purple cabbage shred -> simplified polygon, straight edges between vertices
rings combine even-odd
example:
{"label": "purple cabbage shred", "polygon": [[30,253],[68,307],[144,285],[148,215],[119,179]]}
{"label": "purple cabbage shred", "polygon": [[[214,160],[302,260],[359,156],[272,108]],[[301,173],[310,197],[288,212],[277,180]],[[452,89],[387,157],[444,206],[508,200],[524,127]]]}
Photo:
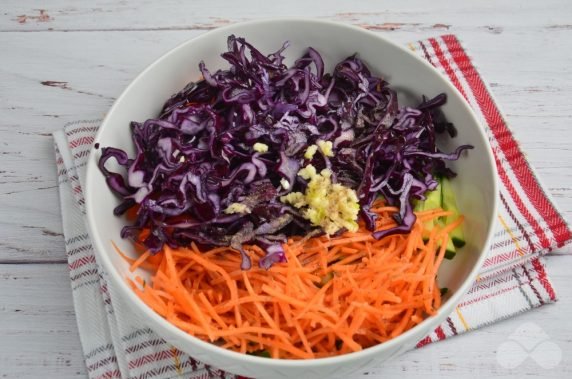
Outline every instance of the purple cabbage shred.
{"label": "purple cabbage shred", "polygon": [[[332,170],[334,180],[356,191],[360,202],[360,216],[376,238],[398,233],[407,233],[416,220],[412,205],[415,199],[424,199],[426,192],[435,188],[437,176],[455,176],[445,162],[458,159],[471,145],[461,145],[452,153],[441,152],[436,144],[437,134],[457,135],[454,126],[444,121],[438,109],[447,101],[444,93],[430,99],[422,99],[417,107],[399,107],[396,92],[381,78],[372,74],[364,62],[354,55],[338,63],[332,73],[325,73],[324,60],[313,47],[290,67],[284,64],[285,43],[276,53],[265,55],[243,39],[229,36],[228,51],[221,55],[230,64],[227,69],[210,72],[202,61],[199,66],[203,79],[189,84],[166,102],[158,118],[131,124],[135,155],[131,159],[124,151],[111,147],[103,147],[99,165],[109,187],[122,200],[113,213],[118,216],[136,206],[135,222],[122,228],[122,238],[136,238],[143,229],[151,231],[143,242],[152,252],[159,252],[165,243],[174,248],[194,242],[204,247],[231,246],[242,253],[242,269],[250,269],[250,259],[241,245],[254,242],[268,253],[260,261],[260,266],[269,269],[274,263],[286,260],[282,244],[291,235],[305,235],[316,230],[297,209],[280,202],[279,197],[293,191],[303,192],[307,183],[297,175],[298,169],[310,163],[320,170],[327,167]],[[376,215],[369,209],[379,196],[400,209],[394,216],[399,226],[383,231],[375,231]],[[318,153],[310,160],[304,158],[305,149],[319,140],[332,141],[335,155],[330,158]],[[247,211],[240,213],[224,212],[233,203],[245,204]],[[112,172],[105,165],[112,158],[124,173]],[[266,144],[268,152],[255,151],[254,143]]]}

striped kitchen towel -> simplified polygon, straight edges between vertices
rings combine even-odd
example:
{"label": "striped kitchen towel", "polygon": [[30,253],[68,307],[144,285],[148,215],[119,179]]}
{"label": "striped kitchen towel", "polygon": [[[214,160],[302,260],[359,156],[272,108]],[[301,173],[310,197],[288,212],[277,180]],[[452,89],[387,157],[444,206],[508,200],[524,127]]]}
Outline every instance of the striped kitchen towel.
{"label": "striped kitchen towel", "polygon": [[[448,35],[410,44],[410,49],[428,61],[452,81],[471,105],[485,129],[494,152],[500,178],[500,194],[501,205],[497,219],[497,229],[487,258],[478,279],[449,318],[431,334],[418,343],[421,346],[495,322],[556,300],[556,296],[543,262],[543,255],[566,244],[571,238],[571,231],[542,187],[513,136],[489,91],[464,49],[455,36]],[[84,223],[84,200],[82,190],[87,159],[101,120],[68,123],[63,130],[54,133],[58,179],[66,248],[77,321],[89,378],[230,378],[235,376],[206,365],[179,351],[148,329],[138,315],[132,312],[108,284],[107,275],[98,264]]]}

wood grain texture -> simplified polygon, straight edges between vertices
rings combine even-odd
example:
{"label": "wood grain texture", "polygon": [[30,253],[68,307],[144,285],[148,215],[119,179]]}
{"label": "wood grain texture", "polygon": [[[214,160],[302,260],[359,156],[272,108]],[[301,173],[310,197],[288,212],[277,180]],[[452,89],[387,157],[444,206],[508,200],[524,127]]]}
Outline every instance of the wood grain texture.
{"label": "wood grain texture", "polygon": [[0,378],[62,378],[85,377],[85,368],[77,329],[67,266],[60,264],[45,264],[7,265],[0,265]]}
{"label": "wood grain texture", "polygon": [[544,27],[559,29],[571,28],[569,14],[572,5],[568,2],[560,0],[524,3],[517,0],[497,2],[453,2],[445,0],[435,0],[428,4],[422,1],[403,2],[398,0],[382,1],[373,0],[353,1],[334,0],[329,2],[298,0],[279,2],[269,2],[257,0],[244,0],[238,3],[224,1],[196,0],[188,3],[176,0],[152,1],[117,1],[111,0],[74,2],[61,0],[39,3],[33,0],[8,0],[0,17],[0,31],[83,31],[113,30],[117,31],[136,30],[206,30],[244,20],[273,17],[313,17],[348,22],[375,30],[419,32],[430,29],[456,31],[477,27],[488,33],[497,34],[508,28],[526,29]]}
{"label": "wood grain texture", "polygon": [[[2,49],[0,72],[0,275],[0,376],[8,378],[68,378],[85,376],[69,286],[60,219],[51,133],[72,120],[102,118],[120,92],[143,68],[169,49],[210,29],[239,21],[280,16],[301,16],[339,21],[362,26],[401,43],[446,33],[455,33],[464,41],[483,76],[489,84],[532,165],[567,219],[572,219],[572,152],[571,143],[572,55],[572,2],[553,0],[535,3],[510,0],[492,2],[408,1],[313,1],[268,2],[245,0],[240,2],[201,0],[183,2],[174,0],[129,2],[125,1],[8,0],[3,2],[0,14],[0,45]],[[461,377],[508,377],[512,376],[565,377],[572,373],[572,328],[566,326],[572,310],[572,278],[566,271],[572,260],[570,247],[547,260],[561,299],[556,305],[544,307],[511,320],[410,353],[385,366],[371,370],[370,377]],[[495,349],[525,320],[541,325],[564,352],[564,360],[554,370],[545,371],[531,360],[513,371],[504,369],[496,362]]]}
{"label": "wood grain texture", "polygon": [[[3,116],[0,122],[0,160],[0,205],[4,210],[0,215],[0,262],[25,260],[61,262],[64,258],[50,133],[72,120],[102,118],[114,99],[143,68],[167,50],[205,31],[199,30],[187,31],[172,31],[64,33],[32,33],[10,32],[0,33],[0,44],[5,51],[0,76],[2,83],[0,107]],[[460,34],[491,87],[531,162],[567,217],[572,216],[572,150],[569,145],[571,115],[568,101],[572,96],[572,70],[560,55],[565,50],[562,45],[572,40],[572,30],[553,30],[550,38],[538,37],[538,31],[528,30],[492,35],[480,29],[471,29]],[[410,41],[431,34],[432,33],[381,32],[400,42]],[[508,59],[519,63],[514,69],[505,63]]]}

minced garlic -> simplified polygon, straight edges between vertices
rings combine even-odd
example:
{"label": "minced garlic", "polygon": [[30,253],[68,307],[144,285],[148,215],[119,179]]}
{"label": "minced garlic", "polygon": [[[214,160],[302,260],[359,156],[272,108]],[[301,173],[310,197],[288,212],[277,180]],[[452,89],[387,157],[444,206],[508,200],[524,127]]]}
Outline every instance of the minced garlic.
{"label": "minced garlic", "polygon": [[238,203],[232,203],[223,211],[227,214],[234,214],[238,213],[241,214],[250,213],[250,208],[244,204]]}
{"label": "minced garlic", "polygon": [[268,152],[269,148],[268,145],[267,145],[263,143],[258,143],[258,142],[253,145],[253,149],[257,152],[261,153],[265,153]]}
{"label": "minced garlic", "polygon": [[327,157],[332,157],[334,156],[333,149],[333,142],[329,141],[318,140],[316,143],[320,149],[321,152]]}
{"label": "minced garlic", "polygon": [[354,232],[358,230],[357,220],[359,209],[358,199],[355,191],[338,183],[332,183],[331,178],[332,172],[328,169],[324,169],[318,174],[313,165],[309,165],[299,171],[298,175],[309,181],[305,193],[295,192],[282,196],[280,200],[297,208],[302,208],[302,215],[315,226],[319,226],[328,234],[333,234],[342,228]]}

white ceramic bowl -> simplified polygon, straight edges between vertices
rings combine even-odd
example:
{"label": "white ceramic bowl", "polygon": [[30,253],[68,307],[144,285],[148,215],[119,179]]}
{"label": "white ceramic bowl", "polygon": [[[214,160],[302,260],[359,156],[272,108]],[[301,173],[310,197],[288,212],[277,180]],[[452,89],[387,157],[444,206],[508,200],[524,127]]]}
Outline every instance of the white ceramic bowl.
{"label": "white ceramic bowl", "polygon": [[[132,120],[142,121],[157,116],[164,101],[184,87],[186,83],[199,78],[198,63],[202,59],[210,69],[226,67],[219,54],[226,50],[227,36],[231,34],[244,37],[263,52],[274,52],[286,39],[292,43],[286,52],[287,64],[300,57],[308,46],[314,47],[322,54],[328,71],[337,62],[356,52],[376,74],[383,75],[400,94],[400,102],[412,104],[412,94],[418,99],[423,94],[433,96],[444,91],[448,96],[448,101],[443,110],[446,116],[458,128],[458,137],[441,147],[448,150],[459,144],[470,143],[476,147],[468,155],[451,165],[459,175],[452,183],[456,189],[460,209],[466,217],[467,244],[454,260],[445,262],[439,272],[440,285],[449,288],[448,298],[436,315],[391,341],[354,353],[336,357],[308,360],[278,360],[246,355],[226,350],[193,337],[173,326],[153,311],[135,296],[126,284],[125,278],[130,275],[126,262],[115,253],[111,245],[111,240],[115,241],[123,251],[134,253],[131,244],[120,238],[120,231],[126,220],[112,216],[112,210],[118,203],[118,199],[109,191],[96,163],[101,153],[94,149],[89,159],[85,192],[89,230],[100,262],[106,270],[117,293],[143,318],[150,328],[179,349],[204,362],[230,372],[252,377],[278,378],[283,377],[313,378],[324,377],[343,377],[351,372],[363,370],[374,363],[378,364],[410,349],[449,315],[474,280],[489,248],[497,207],[497,192],[496,169],[490,147],[483,129],[458,91],[432,67],[409,51],[371,32],[355,27],[326,21],[291,19],[280,19],[241,23],[214,30],[186,42],[165,54],[146,69],[129,85],[112,107],[99,130],[96,140],[103,146],[115,146],[133,154],[129,125]],[[144,276],[143,272],[135,273]]]}

